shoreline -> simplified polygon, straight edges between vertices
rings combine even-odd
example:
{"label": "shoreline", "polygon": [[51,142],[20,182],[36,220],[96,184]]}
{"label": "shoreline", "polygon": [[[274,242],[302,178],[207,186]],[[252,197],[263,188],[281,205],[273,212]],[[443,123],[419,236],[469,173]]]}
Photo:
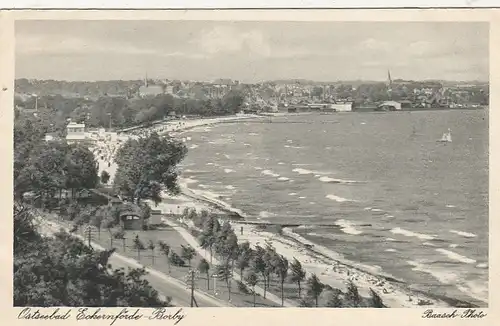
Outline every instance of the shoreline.
{"label": "shoreline", "polygon": [[[256,221],[246,221],[249,217],[241,211],[216,198],[212,198],[200,192],[189,188],[187,182],[181,185],[181,194],[175,197],[163,196],[161,206],[167,210],[170,205],[170,213],[177,209],[178,213],[180,206],[193,208],[198,211],[203,209],[227,213],[236,231],[241,224],[252,233],[253,244],[268,241],[282,248],[278,252],[290,259],[297,257],[303,264],[308,274],[311,270],[317,274],[324,283],[342,289],[346,282],[352,278],[356,279],[355,283],[359,286],[361,294],[366,295],[366,291],[371,287],[378,292],[389,307],[453,307],[459,305],[468,305],[472,307],[477,306],[469,302],[409,288],[408,284],[389,276],[370,272],[358,266],[357,262],[350,262],[339,258],[340,254],[332,255],[333,251],[326,248],[328,253],[317,250],[320,246],[309,241],[287,228],[292,226],[285,226],[282,236],[257,229],[258,224],[273,225],[273,223],[260,223]],[[163,128],[162,133],[174,133],[170,136],[176,137],[185,132],[194,128],[211,126],[219,123],[236,122],[251,118],[269,118],[269,115],[244,115],[204,119],[182,120],[185,124],[179,127],[179,121],[171,121],[160,124],[151,129]],[[418,305],[419,298],[432,303],[428,305]],[[381,292],[380,286],[385,285],[389,290],[383,287],[387,292]],[[331,271],[328,267],[332,265],[336,266]],[[172,204],[173,201],[179,201],[182,203]],[[239,241],[246,240],[238,236]],[[418,298],[410,301],[409,298]]]}

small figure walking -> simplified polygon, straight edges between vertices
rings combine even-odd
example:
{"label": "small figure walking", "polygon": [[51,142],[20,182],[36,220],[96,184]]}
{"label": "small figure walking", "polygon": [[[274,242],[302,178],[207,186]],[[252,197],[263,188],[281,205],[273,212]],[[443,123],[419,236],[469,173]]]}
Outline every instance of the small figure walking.
{"label": "small figure walking", "polygon": [[243,235],[243,226],[241,226],[240,231],[241,235]]}

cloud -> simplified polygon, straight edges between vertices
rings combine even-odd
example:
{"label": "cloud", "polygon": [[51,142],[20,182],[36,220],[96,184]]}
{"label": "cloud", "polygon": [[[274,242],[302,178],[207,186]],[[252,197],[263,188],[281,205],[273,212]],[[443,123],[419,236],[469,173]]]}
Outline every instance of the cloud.
{"label": "cloud", "polygon": [[55,55],[59,56],[64,55],[80,55],[91,54],[114,55],[150,55],[162,57],[180,57],[198,59],[204,58],[202,55],[177,51],[171,52],[156,48],[148,48],[122,42],[115,42],[105,39],[86,39],[75,37],[62,37],[50,38],[43,35],[24,35],[16,39],[16,53],[23,55]]}
{"label": "cloud", "polygon": [[226,26],[217,26],[208,30],[204,30],[193,42],[201,52],[208,56],[213,56],[219,54],[228,54],[247,51],[253,54],[264,56],[270,56],[272,52],[270,42],[265,37],[261,31],[256,30],[252,30],[241,33],[234,28]]}

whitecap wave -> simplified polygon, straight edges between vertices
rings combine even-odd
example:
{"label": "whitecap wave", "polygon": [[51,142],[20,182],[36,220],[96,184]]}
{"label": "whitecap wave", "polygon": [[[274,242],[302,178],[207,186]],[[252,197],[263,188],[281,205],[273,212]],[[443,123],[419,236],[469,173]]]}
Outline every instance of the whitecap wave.
{"label": "whitecap wave", "polygon": [[306,197],[304,196],[300,196],[299,199],[306,199]]}
{"label": "whitecap wave", "polygon": [[191,149],[195,149],[199,147],[199,145],[195,144],[192,145],[188,148]]}
{"label": "whitecap wave", "polygon": [[232,190],[236,189],[234,186],[230,185],[226,186],[225,185],[225,189]]}
{"label": "whitecap wave", "polygon": [[234,172],[234,170],[227,168],[225,168],[224,171],[225,173],[229,173]]}
{"label": "whitecap wave", "polygon": [[415,261],[406,261],[409,265],[413,266],[412,271],[418,271],[429,274],[438,280],[441,284],[455,284],[459,277],[455,274],[447,270],[443,270],[436,268],[431,267]]}
{"label": "whitecap wave", "polygon": [[326,199],[327,198],[334,201],[339,202],[352,202],[355,200],[348,199],[331,194],[327,195],[326,194]]}
{"label": "whitecap wave", "polygon": [[300,149],[304,148],[303,147],[299,146],[296,146],[284,145],[285,148]]}
{"label": "whitecap wave", "polygon": [[356,235],[362,234],[362,231],[356,229],[354,224],[352,222],[341,219],[335,222],[336,225],[340,226],[342,231],[347,234]]}
{"label": "whitecap wave", "polygon": [[476,263],[476,260],[463,256],[459,254],[442,248],[437,248],[436,251],[445,255],[450,259],[453,260],[468,264],[471,264]]}
{"label": "whitecap wave", "polygon": [[261,173],[261,174],[270,176],[275,177],[279,177],[280,175],[275,173],[270,170],[263,170]]}
{"label": "whitecap wave", "polygon": [[480,263],[476,265],[476,268],[480,268],[483,269],[488,268],[488,264],[486,263]]}
{"label": "whitecap wave", "polygon": [[256,133],[250,133],[248,135],[253,136],[257,136],[260,134]]}
{"label": "whitecap wave", "polygon": [[309,204],[313,205],[317,204],[314,202],[309,202]]}
{"label": "whitecap wave", "polygon": [[388,237],[389,238],[385,238],[386,241],[396,241],[396,239]]}
{"label": "whitecap wave", "polygon": [[280,162],[276,163],[279,165],[284,165],[286,163]]}
{"label": "whitecap wave", "polygon": [[390,232],[394,234],[398,234],[403,235],[409,237],[416,237],[422,240],[432,240],[436,237],[435,236],[418,233],[402,229],[398,227],[397,228],[393,228]]}
{"label": "whitecap wave", "polygon": [[446,205],[447,208],[454,208],[457,206],[451,205]]}
{"label": "whitecap wave", "polygon": [[457,244],[450,244],[449,247],[452,248],[456,248],[460,246]]}
{"label": "whitecap wave", "polygon": [[349,184],[358,183],[358,181],[350,180],[339,179],[335,178],[331,178],[331,177],[316,175],[319,176],[319,179],[321,182],[330,183]]}
{"label": "whitecap wave", "polygon": [[397,252],[397,250],[392,248],[389,248],[384,251],[388,252]]}
{"label": "whitecap wave", "polygon": [[421,244],[423,245],[433,247],[434,247],[437,246],[432,243],[428,242],[424,242],[424,243]]}
{"label": "whitecap wave", "polygon": [[276,216],[276,215],[277,214],[266,211],[262,211],[259,213],[259,217],[262,218],[268,218]]}
{"label": "whitecap wave", "polygon": [[461,231],[453,230],[448,231],[451,233],[452,233],[468,238],[472,238],[478,236],[472,233]]}
{"label": "whitecap wave", "polygon": [[290,179],[286,177],[279,177],[278,180],[281,181],[289,181]]}
{"label": "whitecap wave", "polygon": [[295,196],[298,194],[296,193],[290,193],[287,195],[291,196]]}

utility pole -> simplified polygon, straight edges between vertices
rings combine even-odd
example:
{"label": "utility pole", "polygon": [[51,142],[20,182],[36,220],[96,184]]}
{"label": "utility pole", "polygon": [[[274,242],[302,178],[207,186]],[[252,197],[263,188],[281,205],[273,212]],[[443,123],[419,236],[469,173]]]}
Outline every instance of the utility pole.
{"label": "utility pole", "polygon": [[190,306],[193,307],[195,306],[198,307],[194,293],[195,293],[195,281],[197,278],[197,271],[190,269],[188,272],[188,273],[185,278],[186,282],[190,288],[191,290],[191,299]]}

